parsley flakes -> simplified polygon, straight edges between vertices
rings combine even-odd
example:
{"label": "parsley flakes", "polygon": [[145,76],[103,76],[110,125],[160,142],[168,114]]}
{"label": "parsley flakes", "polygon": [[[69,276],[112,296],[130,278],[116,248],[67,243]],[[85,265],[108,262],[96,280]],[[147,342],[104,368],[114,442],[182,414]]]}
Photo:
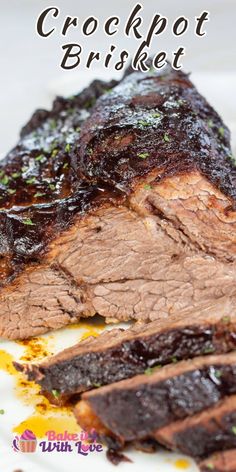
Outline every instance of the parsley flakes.
{"label": "parsley flakes", "polygon": [[35,224],[35,222],[34,224],[30,218],[26,218],[23,220],[23,224],[31,226],[34,226]]}
{"label": "parsley flakes", "polygon": [[220,136],[223,137],[224,137],[225,131],[226,130],[222,127],[221,126],[218,130]]}
{"label": "parsley flakes", "polygon": [[52,390],[52,394],[55,398],[59,398],[60,394],[61,393],[57,390],[54,389]]}
{"label": "parsley flakes", "polygon": [[26,183],[30,185],[35,183],[36,181],[36,177],[33,177],[28,179],[27,178]]}
{"label": "parsley flakes", "polygon": [[168,134],[166,133],[165,132],[163,139],[165,142],[170,142],[170,138]]}

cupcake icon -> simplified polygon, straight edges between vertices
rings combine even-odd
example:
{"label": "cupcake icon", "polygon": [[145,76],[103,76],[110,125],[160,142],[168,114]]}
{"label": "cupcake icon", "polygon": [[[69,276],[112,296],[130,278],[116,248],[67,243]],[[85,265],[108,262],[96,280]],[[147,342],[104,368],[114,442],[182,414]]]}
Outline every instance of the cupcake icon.
{"label": "cupcake icon", "polygon": [[30,430],[25,430],[20,437],[18,443],[20,451],[26,453],[30,453],[35,452],[37,444],[37,440],[35,434]]}

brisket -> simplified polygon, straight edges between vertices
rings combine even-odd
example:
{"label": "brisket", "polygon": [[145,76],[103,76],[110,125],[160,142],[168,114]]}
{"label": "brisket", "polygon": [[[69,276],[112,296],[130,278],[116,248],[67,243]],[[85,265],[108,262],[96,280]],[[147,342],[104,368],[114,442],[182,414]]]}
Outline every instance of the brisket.
{"label": "brisket", "polygon": [[[116,382],[142,373],[147,369],[160,365],[164,365],[179,360],[192,358],[197,356],[212,353],[218,354],[229,352],[236,348],[236,325],[234,316],[221,319],[219,314],[209,318],[195,314],[194,320],[191,316],[179,321],[170,319],[151,322],[146,325],[139,325],[126,329],[114,329],[103,333],[97,337],[91,337],[55,355],[39,364],[25,364],[13,363],[18,370],[23,371],[29,379],[37,382],[41,387],[44,394],[54,403],[61,404],[75,394],[100,386]],[[56,390],[56,396],[52,395]]]}
{"label": "brisket", "polygon": [[199,309],[212,314],[219,312],[223,316],[234,312],[236,305],[236,249],[235,238],[236,216],[235,206],[236,188],[235,183],[236,173],[231,154],[228,131],[217,114],[193,86],[188,76],[167,66],[163,71],[147,73],[135,72],[127,74],[118,85],[96,82],[81,94],[69,99],[57,98],[51,112],[39,110],[23,130],[20,141],[0,165],[0,275],[1,279],[0,300],[0,336],[13,339],[30,337],[77,321],[80,317],[93,315],[97,312],[108,321],[129,320],[152,320],[185,315]]}
{"label": "brisket", "polygon": [[199,414],[186,419],[169,425],[164,428],[157,431],[154,435],[155,439],[163,445],[172,450],[179,451],[198,459],[207,457],[217,451],[221,451],[236,448],[236,395],[232,395],[216,405]]}
{"label": "brisket", "polygon": [[107,436],[111,435],[118,438],[122,443],[153,436],[157,430],[176,421],[196,414],[215,405],[226,396],[236,394],[236,352],[231,354],[206,356],[187,361],[181,361],[153,371],[150,375],[141,375],[90,391],[82,394],[82,400],[76,405],[75,414],[82,428],[93,427]]}

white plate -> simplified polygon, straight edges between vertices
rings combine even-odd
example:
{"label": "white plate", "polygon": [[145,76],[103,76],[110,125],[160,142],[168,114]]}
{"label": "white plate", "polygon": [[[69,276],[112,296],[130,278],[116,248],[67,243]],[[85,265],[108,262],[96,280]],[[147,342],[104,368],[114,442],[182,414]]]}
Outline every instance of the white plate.
{"label": "white plate", "polygon": [[[27,385],[23,386],[20,382],[20,375],[11,375],[0,369],[0,410],[2,409],[6,412],[0,416],[0,472],[12,472],[20,468],[25,472],[64,472],[65,470],[89,472],[95,468],[106,472],[114,470],[114,466],[107,461],[104,453],[95,453],[85,457],[79,455],[74,451],[70,453],[62,453],[58,452],[44,453],[40,451],[30,454],[15,452],[12,447],[12,441],[16,433],[12,431],[22,422],[26,420],[25,428],[32,429],[36,433],[45,426],[46,430],[51,429],[53,423],[58,425],[58,431],[62,432],[66,429],[75,431],[76,427],[72,414],[67,411],[61,413],[57,410],[49,409],[43,414],[37,412],[36,404],[41,403],[43,397],[39,396],[35,387]],[[236,126],[234,105],[232,98],[235,92],[235,74],[206,75],[202,74],[191,77],[199,89],[208,99],[221,115],[232,131],[234,153],[236,146]],[[181,455],[162,452],[158,452],[154,454],[146,454],[134,451],[128,451],[127,455],[133,460],[133,464],[125,463],[120,464],[119,468],[120,472],[143,471],[144,467],[150,472],[176,472],[180,471],[197,472],[198,468],[192,461]],[[38,338],[38,345],[47,349],[51,354],[77,342],[85,332],[89,332],[89,328],[78,326],[71,329],[66,329]],[[69,94],[77,91],[79,83],[81,89],[88,81],[87,74],[80,72],[79,75],[73,73],[69,80],[53,80],[44,91],[44,102],[49,102],[54,94]],[[18,359],[32,348],[13,342],[0,341],[0,349],[11,355],[13,359]],[[12,105],[9,97],[9,108],[15,109],[25,97],[18,96],[18,105],[14,99]],[[94,76],[104,77],[104,72],[100,69]],[[0,367],[4,357],[0,355]],[[9,120],[9,129],[12,124]],[[22,123],[18,123],[19,128]]]}

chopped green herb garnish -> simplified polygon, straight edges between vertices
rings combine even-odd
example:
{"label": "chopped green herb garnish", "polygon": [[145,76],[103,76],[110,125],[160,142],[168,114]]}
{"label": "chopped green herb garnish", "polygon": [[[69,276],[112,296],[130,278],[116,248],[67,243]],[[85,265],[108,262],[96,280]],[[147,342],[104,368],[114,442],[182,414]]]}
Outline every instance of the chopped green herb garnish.
{"label": "chopped green herb garnish", "polygon": [[9,177],[6,175],[4,175],[2,179],[0,181],[1,184],[5,186],[7,186],[7,185],[9,182]]}
{"label": "chopped green herb garnish", "polygon": [[56,157],[57,153],[58,155],[59,150],[57,149],[53,149],[52,152],[51,157],[52,155],[52,158]]}
{"label": "chopped green herb garnish", "polygon": [[225,316],[222,318],[222,322],[225,323],[229,323],[231,320],[229,316]]}
{"label": "chopped green herb garnish", "polygon": [[236,435],[236,426],[233,426],[232,429],[233,434]]}
{"label": "chopped green herb garnish", "polygon": [[8,193],[12,195],[16,193],[16,189],[8,189]]}
{"label": "chopped green herb garnish", "polygon": [[141,153],[137,154],[137,156],[143,159],[146,159],[149,155],[149,153],[147,152],[143,152],[145,153]]}
{"label": "chopped green herb garnish", "polygon": [[151,115],[153,118],[158,118],[162,115],[159,113],[155,113]]}
{"label": "chopped green herb garnish", "polygon": [[171,361],[173,362],[171,363],[177,363],[178,361],[179,360],[175,357],[172,357]]}
{"label": "chopped green herb garnish", "polygon": [[45,159],[45,157],[42,153],[40,156],[39,154],[36,158],[35,156],[35,161],[43,162]]}
{"label": "chopped green herb garnish", "polygon": [[57,127],[57,123],[55,119],[51,119],[49,123],[49,125],[51,129],[55,129]]}
{"label": "chopped green herb garnish", "polygon": [[18,178],[22,175],[20,174],[22,173],[16,172],[12,173],[11,175],[13,178],[14,179]]}
{"label": "chopped green herb garnish", "polygon": [[170,142],[170,139],[167,133],[165,133],[163,138],[165,142]]}
{"label": "chopped green herb garnish", "polygon": [[64,162],[63,169],[69,168],[68,167],[69,165],[67,161],[65,164]]}
{"label": "chopped green herb garnish", "polygon": [[146,184],[142,187],[146,190],[151,190],[152,189],[151,185],[147,184]]}
{"label": "chopped green herb garnish", "polygon": [[212,128],[213,126],[214,125],[212,120],[211,119],[207,121],[208,127]]}
{"label": "chopped green herb garnish", "polygon": [[84,104],[84,108],[88,109],[89,108],[90,108],[95,104],[96,100],[96,99],[97,98],[93,97]]}
{"label": "chopped green herb garnish", "polygon": [[226,130],[222,127],[221,126],[218,130],[219,133],[221,137],[224,137],[225,131]]}
{"label": "chopped green herb garnish", "polygon": [[59,398],[60,394],[61,393],[57,390],[53,389],[52,392],[52,393],[55,398]]}
{"label": "chopped green herb garnish", "polygon": [[36,180],[36,177],[33,177],[26,180],[27,185],[28,184],[34,184]]}
{"label": "chopped green herb garnish", "polygon": [[[53,140],[51,144],[50,145],[50,152],[52,152],[58,145],[58,140]],[[47,150],[44,151],[47,152]]]}
{"label": "chopped green herb garnish", "polygon": [[4,175],[4,171],[2,169],[0,172],[0,177],[2,177]]}
{"label": "chopped green herb garnish", "polygon": [[113,89],[106,89],[105,88],[104,93],[108,94],[112,93]]}
{"label": "chopped green herb garnish", "polygon": [[56,188],[55,184],[49,184],[49,187],[52,191],[56,189]]}
{"label": "chopped green herb garnish", "polygon": [[214,467],[215,466],[211,463],[208,463],[207,466],[208,469],[212,470]]}
{"label": "chopped green herb garnish", "polygon": [[81,127],[77,126],[79,127],[76,127],[75,131],[78,132],[82,131],[81,130]]}
{"label": "chopped green herb garnish", "polygon": [[65,147],[65,152],[70,152],[71,146],[68,142]]}
{"label": "chopped green herb garnish", "polygon": [[88,154],[91,155],[93,154],[93,150],[90,148],[88,148],[87,151]]}
{"label": "chopped green herb garnish", "polygon": [[151,367],[148,368],[143,372],[147,375],[152,375],[154,372],[162,367],[161,365],[157,365],[155,366],[151,368]]}
{"label": "chopped green herb garnish", "polygon": [[26,225],[30,225],[31,226],[35,225],[35,222],[34,224],[30,218],[25,218],[23,221],[24,224]]}
{"label": "chopped green herb garnish", "polygon": [[45,193],[37,192],[34,194],[35,199],[36,198],[40,197],[45,196]]}
{"label": "chopped green herb garnish", "polygon": [[138,123],[139,124],[143,126],[148,126],[151,124],[149,123],[148,122],[143,120],[139,120]]}
{"label": "chopped green herb garnish", "polygon": [[96,388],[100,388],[102,385],[99,383],[95,383],[92,385]]}
{"label": "chopped green herb garnish", "polygon": [[28,167],[24,166],[21,168],[22,173],[23,172],[24,173],[28,171]]}
{"label": "chopped green herb garnish", "polygon": [[216,370],[215,372],[215,376],[216,378],[220,378],[222,376],[222,372],[220,370]]}
{"label": "chopped green herb garnish", "polygon": [[151,367],[148,368],[144,371],[145,375],[152,375],[154,368],[149,368]]}
{"label": "chopped green herb garnish", "polygon": [[5,414],[5,410],[4,409],[0,409],[0,415],[1,415]]}
{"label": "chopped green herb garnish", "polygon": [[206,348],[205,348],[203,352],[204,354],[213,353],[215,351],[214,347],[208,347]]}

